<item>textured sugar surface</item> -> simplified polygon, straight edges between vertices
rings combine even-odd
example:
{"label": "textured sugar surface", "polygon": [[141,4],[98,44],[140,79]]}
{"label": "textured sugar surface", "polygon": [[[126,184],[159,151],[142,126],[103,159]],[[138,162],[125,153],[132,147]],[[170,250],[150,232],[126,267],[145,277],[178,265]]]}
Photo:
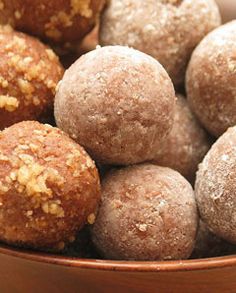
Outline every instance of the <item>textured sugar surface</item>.
{"label": "textured sugar surface", "polygon": [[152,260],[163,259],[161,260],[187,258],[191,254],[194,244],[196,233],[198,219],[196,205],[192,188],[190,184],[178,173],[170,169],[149,164],[143,164],[111,172],[104,180],[102,184],[102,201],[96,222],[92,230],[92,237],[95,244],[105,258],[118,259]]}
{"label": "textured sugar surface", "polygon": [[211,33],[202,41],[193,53],[188,69],[186,79],[186,83],[188,99],[193,110],[206,129],[212,134],[217,137],[224,133],[228,127],[234,126],[236,122],[236,65],[236,21],[233,21],[223,26],[222,26]]}
{"label": "textured sugar surface", "polygon": [[202,219],[213,232],[220,237],[231,242],[236,243],[236,183],[235,179],[236,175],[236,127],[234,127],[229,129],[223,136],[221,136],[208,153],[200,166],[197,176],[195,188],[197,202]]}
{"label": "textured sugar surface", "polygon": [[136,50],[120,46],[108,46],[110,47],[99,48],[83,56],[67,70],[64,77],[59,85],[55,100],[55,115],[58,126],[83,146],[99,162],[107,164],[131,164],[152,159],[162,140],[167,136],[173,125],[175,97],[172,83],[163,67],[153,58]]}
{"label": "textured sugar surface", "polygon": [[203,159],[210,147],[210,140],[207,133],[206,133],[190,110],[187,100],[182,96],[178,95],[175,110],[174,125],[170,133],[160,149],[156,153],[154,161],[157,165],[159,165],[171,168],[179,172],[189,180],[193,183],[195,179],[195,175],[199,164]]}
{"label": "textured sugar surface", "polygon": [[148,0],[144,1],[130,0],[111,0],[104,12],[101,20],[100,41],[101,45],[127,45],[144,52],[156,58],[165,68],[168,72],[175,85],[183,83],[187,64],[193,50],[202,38],[210,31],[220,25],[220,15],[217,7],[214,1],[210,0],[194,0],[172,1]]}

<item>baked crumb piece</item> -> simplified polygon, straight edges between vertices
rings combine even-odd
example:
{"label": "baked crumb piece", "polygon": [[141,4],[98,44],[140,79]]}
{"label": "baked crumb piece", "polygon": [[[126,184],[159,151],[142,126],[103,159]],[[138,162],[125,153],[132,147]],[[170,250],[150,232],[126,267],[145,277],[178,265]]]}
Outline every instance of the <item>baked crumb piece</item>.
{"label": "baked crumb piece", "polygon": [[94,213],[91,213],[87,218],[87,222],[91,225],[93,225],[95,223],[96,217]]}
{"label": "baked crumb piece", "polygon": [[16,10],[14,14],[15,18],[19,20],[22,16],[23,15],[19,12],[21,11]]}
{"label": "baked crumb piece", "polygon": [[51,17],[49,22],[45,24],[45,32],[47,36],[52,38],[56,40],[58,40],[62,37],[62,33],[59,28],[61,27],[61,26],[65,28],[70,27],[73,25],[73,20],[76,15],[80,15],[83,17],[88,18],[92,17],[93,13],[92,9],[90,8],[90,4],[91,0],[83,0],[85,1],[77,0],[71,0],[71,9],[69,13],[65,11],[61,10]]}
{"label": "baked crumb piece", "polygon": [[4,194],[8,192],[9,191],[9,187],[8,187],[5,185],[0,181],[0,194]]}
{"label": "baked crumb piece", "polygon": [[2,88],[7,88],[9,84],[7,80],[5,79],[3,78],[5,77],[0,76],[0,84]]}
{"label": "baked crumb piece", "polygon": [[42,210],[47,214],[55,215],[56,217],[61,218],[65,216],[65,214],[63,208],[59,205],[61,205],[61,201],[59,200],[51,200],[42,204]]}
{"label": "baked crumb piece", "polygon": [[48,57],[50,61],[54,61],[55,59],[59,59],[58,58],[53,51],[54,50],[48,49],[46,49],[46,52]]}
{"label": "baked crumb piece", "polygon": [[72,10],[71,15],[75,16],[73,15],[79,14],[84,17],[89,18],[92,16],[92,11],[90,7],[91,1],[92,0],[83,0],[85,1],[77,0],[71,0],[71,4]]}
{"label": "baked crumb piece", "polygon": [[9,112],[12,112],[16,110],[19,106],[19,101],[14,97],[9,96],[5,95],[0,95],[0,109],[4,109]]}

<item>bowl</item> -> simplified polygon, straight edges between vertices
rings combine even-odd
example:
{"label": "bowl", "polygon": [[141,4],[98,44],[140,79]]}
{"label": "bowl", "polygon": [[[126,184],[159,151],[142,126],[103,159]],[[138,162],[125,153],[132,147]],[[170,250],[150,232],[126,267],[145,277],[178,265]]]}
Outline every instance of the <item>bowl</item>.
{"label": "bowl", "polygon": [[76,292],[87,293],[103,293],[107,292],[138,293],[154,292],[163,293],[187,292],[196,293],[202,292],[213,293],[235,292],[236,284],[236,256],[231,256],[205,259],[176,261],[154,262],[109,261],[99,260],[80,259],[16,249],[6,246],[0,245],[0,293],[30,292],[39,293],[45,292],[56,293],[72,293]]}

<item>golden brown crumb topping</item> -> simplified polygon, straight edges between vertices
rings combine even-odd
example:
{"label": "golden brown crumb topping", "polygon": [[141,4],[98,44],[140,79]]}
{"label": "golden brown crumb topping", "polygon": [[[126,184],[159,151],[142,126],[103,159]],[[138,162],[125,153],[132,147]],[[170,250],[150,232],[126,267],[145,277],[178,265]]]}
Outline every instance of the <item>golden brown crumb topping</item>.
{"label": "golden brown crumb topping", "polygon": [[12,112],[16,110],[19,106],[19,102],[15,97],[11,97],[6,95],[6,96],[4,95],[0,95],[0,109],[4,109],[9,112]]}
{"label": "golden brown crumb topping", "polygon": [[[1,93],[6,94],[4,89],[8,88],[10,94],[16,97],[27,106],[32,105],[38,106],[46,103],[46,99],[48,99],[48,95],[54,97],[58,80],[55,76],[61,77],[62,73],[62,69],[58,62],[58,58],[52,50],[46,47],[45,48],[39,43],[33,39],[31,39],[20,33],[13,33],[8,26],[0,26],[0,51],[4,59],[6,65],[0,77],[0,86],[2,89]],[[7,99],[2,100],[2,107],[0,108],[10,111],[4,105],[9,105],[4,101]],[[55,63],[53,75],[49,74],[52,70],[52,63]],[[19,106],[15,102],[14,106],[15,106],[14,110]],[[10,105],[12,105],[13,100],[9,100]],[[40,59],[39,57],[35,54],[40,54]],[[49,94],[45,92],[49,90]],[[9,109],[13,111],[12,107]],[[39,89],[43,89],[40,92]]]}
{"label": "golden brown crumb topping", "polygon": [[93,12],[90,7],[91,1],[92,0],[71,0],[71,9],[68,14],[66,11],[61,10],[51,17],[49,22],[45,24],[45,32],[47,36],[52,38],[56,40],[58,40],[61,38],[62,34],[59,29],[61,27],[71,27],[73,24],[73,20],[76,15],[81,15],[82,17],[89,18],[91,17]]}
{"label": "golden brown crumb topping", "polygon": [[[11,172],[0,181],[0,194],[3,195],[13,188],[19,193],[30,198],[33,210],[40,208],[46,214],[54,215],[59,218],[64,217],[65,213],[63,208],[61,205],[61,200],[55,195],[53,190],[50,186],[62,188],[66,180],[56,169],[48,166],[47,163],[55,160],[55,157],[49,153],[49,155],[43,158],[44,163],[39,163],[38,158],[38,153],[45,144],[47,136],[51,134],[56,135],[60,134],[60,131],[46,124],[43,129],[32,129],[33,141],[23,136],[19,139],[19,143],[9,155],[5,155],[0,149],[0,161],[5,162],[11,165]],[[95,165],[92,160],[88,157],[82,149],[80,150],[73,144],[71,144],[70,150],[66,156],[66,165],[74,177],[79,177],[83,172],[89,168],[94,169]],[[90,214],[87,220],[91,225],[95,220],[95,214]],[[30,217],[34,213],[30,211],[27,211],[27,217]]]}
{"label": "golden brown crumb topping", "polygon": [[91,213],[87,218],[87,222],[91,225],[93,225],[95,223],[96,217],[94,213]]}

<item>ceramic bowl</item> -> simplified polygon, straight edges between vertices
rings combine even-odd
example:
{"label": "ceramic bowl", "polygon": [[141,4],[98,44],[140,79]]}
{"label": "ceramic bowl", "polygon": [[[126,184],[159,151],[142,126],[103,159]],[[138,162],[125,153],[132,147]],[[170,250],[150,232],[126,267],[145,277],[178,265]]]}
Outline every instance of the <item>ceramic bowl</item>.
{"label": "ceramic bowl", "polygon": [[236,292],[236,256],[231,256],[207,259],[177,261],[157,262],[144,262],[110,261],[79,259],[21,250],[5,246],[0,246],[0,293],[26,293],[30,292],[39,293],[77,293],[97,293],[114,292],[131,293],[135,292],[144,293],[173,293],[178,292],[205,293],[231,293]]}

